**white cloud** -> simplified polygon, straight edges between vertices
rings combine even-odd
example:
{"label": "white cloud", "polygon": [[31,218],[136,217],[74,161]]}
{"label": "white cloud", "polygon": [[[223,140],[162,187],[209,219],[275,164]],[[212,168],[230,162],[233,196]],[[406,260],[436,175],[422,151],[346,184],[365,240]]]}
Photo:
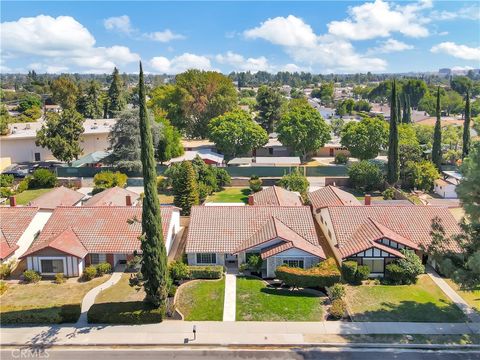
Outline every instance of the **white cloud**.
{"label": "white cloud", "polygon": [[183,72],[189,69],[209,70],[213,69],[209,57],[188,53],[181,54],[183,55],[176,56],[171,59],[164,57],[155,57],[150,60],[150,65],[157,73],[175,74]]}
{"label": "white cloud", "polygon": [[43,72],[51,74],[58,74],[67,72],[70,69],[66,66],[59,66],[51,65],[43,63],[37,63],[39,62],[35,63],[32,63],[28,65],[28,69],[30,70],[34,70],[39,73]]}
{"label": "white cloud", "polygon": [[473,70],[474,68],[470,66],[454,66],[450,69],[454,72],[466,72],[470,70]]}
{"label": "white cloud", "polygon": [[480,47],[471,47],[464,45],[457,44],[453,42],[443,42],[436,45],[431,48],[431,52],[436,53],[442,53],[447,54],[454,57],[465,60],[469,60],[480,61]]}
{"label": "white cloud", "polygon": [[173,40],[178,40],[185,39],[185,36],[183,35],[172,32],[170,29],[165,29],[167,30],[157,32],[149,33],[144,34],[144,36],[152,40],[164,43],[169,42]]}
{"label": "white cloud", "polygon": [[230,65],[232,70],[239,71],[249,71],[254,72],[263,71],[267,71],[271,70],[271,68],[266,57],[262,56],[257,58],[246,58],[239,54],[229,51],[225,54],[219,54],[214,57],[216,61],[221,64]]}
{"label": "white cloud", "polygon": [[438,20],[444,20],[444,21],[460,19],[471,20],[480,20],[480,7],[477,3],[477,5],[466,6],[459,9],[455,11],[433,11],[430,15],[431,21]]}
{"label": "white cloud", "polygon": [[398,5],[396,6],[382,0],[375,0],[375,2],[370,2],[349,8],[349,17],[341,21],[332,21],[327,25],[329,33],[333,35],[352,40],[365,40],[380,37],[387,37],[394,32],[398,32],[410,37],[424,37],[429,35],[429,31],[425,25],[429,20],[421,14],[422,10],[432,7],[432,3],[428,0],[402,6]]}
{"label": "white cloud", "polygon": [[372,54],[375,53],[384,53],[399,52],[413,49],[415,47],[406,43],[390,38],[386,40],[381,42],[379,46],[369,49],[368,53]]}
{"label": "white cloud", "polygon": [[118,31],[124,33],[128,35],[130,35],[134,30],[131,24],[129,16],[125,15],[120,16],[116,17],[112,17],[105,19],[104,20],[104,27],[108,30]]}

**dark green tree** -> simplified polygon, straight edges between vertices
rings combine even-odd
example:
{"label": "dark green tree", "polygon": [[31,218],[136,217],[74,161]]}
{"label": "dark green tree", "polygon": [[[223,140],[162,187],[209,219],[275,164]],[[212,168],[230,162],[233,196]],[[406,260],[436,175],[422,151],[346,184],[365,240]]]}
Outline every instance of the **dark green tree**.
{"label": "dark green tree", "polygon": [[397,124],[402,122],[402,117],[401,108],[402,108],[400,99],[400,94],[398,91],[398,89],[396,89],[397,98],[396,99],[396,109],[397,113],[396,117],[397,121]]}
{"label": "dark green tree", "polygon": [[110,118],[115,117],[117,113],[125,109],[127,104],[126,99],[123,82],[121,77],[117,68],[115,66],[112,76],[110,87],[108,91],[108,115]]}
{"label": "dark green tree", "polygon": [[50,87],[52,94],[52,98],[55,103],[60,105],[64,109],[75,109],[79,90],[77,84],[75,80],[72,76],[68,75],[61,75],[56,79],[52,81]]}
{"label": "dark green tree", "polygon": [[281,115],[281,110],[283,102],[283,98],[278,89],[264,85],[262,85],[258,90],[256,97],[257,104],[256,107],[258,114],[257,120],[268,133],[274,131],[276,124],[280,119]]}
{"label": "dark green tree", "polygon": [[142,66],[140,62],[139,87],[139,108],[140,120],[141,156],[145,196],[142,203],[142,233],[141,240],[142,258],[143,260],[141,270],[143,277],[143,284],[146,295],[146,300],[154,306],[158,307],[163,306],[168,295],[168,278],[167,255],[162,230],[162,223],[159,200],[157,194],[156,163],[154,157],[154,148],[150,122],[148,117],[146,101],[144,78]]}
{"label": "dark green tree", "polygon": [[181,135],[179,131],[170,123],[168,119],[161,117],[157,117],[155,120],[160,126],[159,136],[157,148],[157,160],[162,163],[176,157],[180,156],[184,154],[184,148],[181,142]]}
{"label": "dark green tree", "polygon": [[196,178],[196,174],[191,162],[187,161],[183,161],[180,165],[176,172],[175,177],[172,182],[173,188],[175,206],[180,207],[182,215],[190,215],[191,207],[195,205],[199,205],[199,192],[198,183]]}
{"label": "dark green tree", "polygon": [[403,101],[403,110],[402,123],[411,123],[411,110],[409,100],[409,95],[405,93],[404,92]]}
{"label": "dark green tree", "polygon": [[463,136],[462,157],[462,161],[469,154],[470,142],[470,120],[471,116],[470,101],[470,96],[468,90],[466,94],[465,111],[465,117],[463,131]]}
{"label": "dark green tree", "polygon": [[441,114],[440,95],[440,86],[437,90],[436,111],[436,121],[434,131],[434,136],[432,150],[432,161],[439,170],[441,166],[442,156],[442,152],[441,148],[442,144]]}
{"label": "dark green tree", "polygon": [[103,106],[101,98],[101,92],[100,85],[97,81],[93,80],[89,83],[87,90],[79,99],[77,103],[77,110],[86,118],[94,119],[101,118],[103,114]]}
{"label": "dark green tree", "polygon": [[393,81],[391,96],[391,111],[390,118],[389,135],[388,158],[387,176],[387,180],[389,184],[393,185],[397,183],[399,178],[399,152],[398,123],[398,112],[397,108],[399,107],[397,94],[396,89],[396,80]]}

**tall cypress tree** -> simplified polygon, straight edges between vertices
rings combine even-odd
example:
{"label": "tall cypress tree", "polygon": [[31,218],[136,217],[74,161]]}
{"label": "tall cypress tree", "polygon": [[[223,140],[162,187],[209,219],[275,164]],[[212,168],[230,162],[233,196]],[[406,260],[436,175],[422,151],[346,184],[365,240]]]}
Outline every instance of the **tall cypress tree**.
{"label": "tall cypress tree", "polygon": [[123,82],[121,77],[117,68],[115,66],[112,76],[112,81],[108,93],[108,115],[110,118],[115,117],[117,113],[125,109],[127,104],[125,95],[123,87]]}
{"label": "tall cypress tree", "polygon": [[407,118],[407,123],[411,123],[412,121],[411,102],[410,104],[410,95],[407,94],[406,100],[407,102],[407,115],[406,120]]}
{"label": "tall cypress tree", "polygon": [[398,112],[397,108],[401,105],[398,102],[398,98],[396,88],[396,83],[394,79],[392,87],[391,102],[390,124],[389,129],[389,136],[388,159],[387,180],[389,184],[393,185],[397,183],[399,178],[399,152],[398,129]]}
{"label": "tall cypress tree", "polygon": [[463,136],[462,157],[462,161],[469,154],[470,142],[470,120],[471,116],[470,101],[469,91],[467,90],[466,96],[465,111],[465,116],[463,132]]}
{"label": "tall cypress tree", "polygon": [[164,303],[168,295],[167,282],[167,255],[162,232],[161,215],[156,183],[156,163],[154,157],[154,149],[151,128],[151,123],[147,111],[144,80],[142,65],[140,62],[139,89],[139,105],[140,123],[141,149],[141,158],[143,171],[144,189],[144,195],[142,213],[142,240],[141,244],[142,254],[142,265],[141,270],[144,282],[144,287],[146,294],[146,300],[156,307],[158,307]]}
{"label": "tall cypress tree", "polygon": [[396,114],[397,123],[401,123],[402,119],[401,106],[400,95],[396,90],[397,95],[396,100],[396,106],[397,116]]}
{"label": "tall cypress tree", "polygon": [[440,95],[440,87],[438,87],[437,91],[436,114],[436,121],[434,131],[434,136],[432,150],[432,161],[439,170],[441,166],[442,157],[441,144],[441,118]]}

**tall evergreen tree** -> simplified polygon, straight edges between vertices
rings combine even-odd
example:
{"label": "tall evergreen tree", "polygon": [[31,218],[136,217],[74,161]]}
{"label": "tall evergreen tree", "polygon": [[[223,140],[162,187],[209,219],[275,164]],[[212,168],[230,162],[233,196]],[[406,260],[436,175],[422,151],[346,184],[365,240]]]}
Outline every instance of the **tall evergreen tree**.
{"label": "tall evergreen tree", "polygon": [[118,112],[124,110],[127,104],[123,86],[123,82],[121,77],[117,68],[115,66],[112,76],[112,81],[108,93],[108,115],[110,118],[115,117]]}
{"label": "tall evergreen tree", "polygon": [[410,123],[411,121],[411,113],[409,101],[409,95],[406,93],[404,93],[402,105],[403,108],[402,123]]}
{"label": "tall evergreen tree", "polygon": [[402,115],[401,111],[402,107],[401,104],[402,104],[400,100],[401,99],[400,94],[401,93],[397,92],[396,105],[396,109],[397,113],[396,117],[397,119],[397,123],[401,123],[402,121]]}
{"label": "tall evergreen tree", "polygon": [[412,123],[412,114],[411,110],[412,110],[411,106],[410,95],[407,94],[406,98],[407,104],[407,115],[406,120],[407,118],[407,123]]}
{"label": "tall evergreen tree", "polygon": [[439,170],[441,166],[442,156],[441,146],[442,142],[441,125],[441,117],[440,94],[440,86],[437,90],[436,113],[436,121],[434,130],[434,134],[432,150],[432,161]]}
{"label": "tall evergreen tree", "polygon": [[144,189],[144,197],[142,206],[142,240],[141,244],[142,254],[142,265],[141,270],[144,282],[143,284],[148,302],[157,307],[161,306],[165,301],[168,295],[168,282],[167,255],[163,237],[162,228],[160,206],[157,193],[156,172],[156,163],[154,157],[154,152],[153,139],[151,129],[151,124],[147,112],[144,78],[142,65],[140,62],[139,87],[139,103],[140,124],[139,122],[141,141],[141,158],[143,171]]}
{"label": "tall evergreen tree", "polygon": [[103,114],[103,106],[101,97],[101,93],[100,84],[96,80],[92,80],[89,84],[87,89],[85,93],[79,99],[77,103],[77,110],[86,118],[94,119],[101,118]]}
{"label": "tall evergreen tree", "polygon": [[199,189],[196,177],[196,173],[191,162],[187,161],[183,161],[180,165],[173,182],[174,204],[182,209],[181,212],[182,215],[190,215],[191,207],[199,204]]}
{"label": "tall evergreen tree", "polygon": [[389,136],[388,159],[387,180],[389,184],[393,185],[397,183],[399,178],[399,149],[398,130],[398,126],[397,124],[399,119],[398,108],[400,105],[398,102],[398,98],[396,84],[395,79],[392,84],[391,101],[391,112],[390,117]]}
{"label": "tall evergreen tree", "polygon": [[470,122],[471,118],[470,99],[469,91],[468,90],[466,94],[465,111],[465,116],[463,132],[463,138],[462,157],[462,161],[469,154],[470,142]]}

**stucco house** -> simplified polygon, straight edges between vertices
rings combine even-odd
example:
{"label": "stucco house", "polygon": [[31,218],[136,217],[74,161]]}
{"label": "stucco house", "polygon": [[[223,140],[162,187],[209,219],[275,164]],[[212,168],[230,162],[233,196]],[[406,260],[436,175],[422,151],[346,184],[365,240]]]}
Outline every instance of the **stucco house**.
{"label": "stucco house", "polygon": [[[140,242],[142,209],[135,206],[99,206],[91,207],[85,206],[77,207],[57,207],[35,241],[22,257],[26,259],[28,268],[39,272],[43,275],[53,275],[60,272],[69,277],[80,276],[86,266],[106,262],[113,266],[124,262],[133,257],[134,252],[141,252]],[[162,206],[161,210],[163,234],[167,253],[171,250],[177,233],[180,229],[180,214],[178,208],[170,206]]]}
{"label": "stucco house", "polygon": [[434,192],[439,195],[443,198],[450,199],[457,199],[458,197],[456,190],[457,185],[459,184],[462,179],[462,174],[454,171],[442,171],[443,178],[434,180]]}
{"label": "stucco house", "polygon": [[358,206],[362,205],[358,199],[353,195],[334,186],[329,185],[309,193],[308,194],[308,198],[311,204],[314,213],[317,213],[323,208],[334,205],[347,205]]}

